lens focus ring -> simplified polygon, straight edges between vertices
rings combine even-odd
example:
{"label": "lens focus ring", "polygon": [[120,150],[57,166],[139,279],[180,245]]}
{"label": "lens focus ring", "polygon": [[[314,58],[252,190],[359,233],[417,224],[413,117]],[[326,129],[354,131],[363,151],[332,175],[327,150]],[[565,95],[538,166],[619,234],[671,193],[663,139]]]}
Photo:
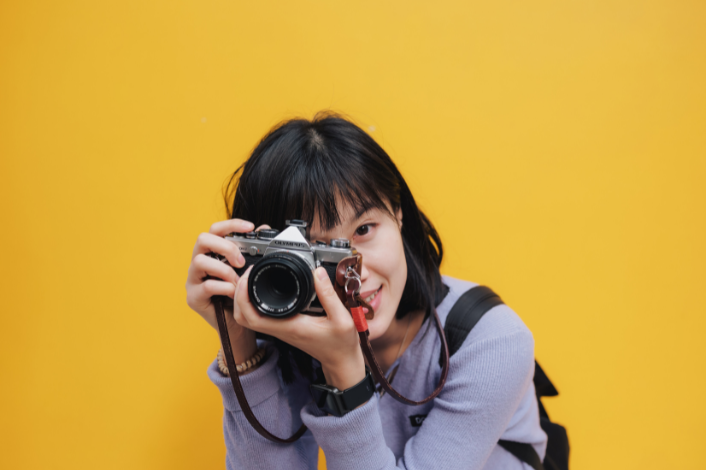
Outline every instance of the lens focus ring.
{"label": "lens focus ring", "polygon": [[297,256],[284,252],[279,252],[265,256],[255,264],[250,274],[248,284],[248,290],[251,301],[256,310],[265,315],[277,318],[283,318],[296,314],[305,308],[313,296],[314,292],[313,278],[311,269],[306,262]]}

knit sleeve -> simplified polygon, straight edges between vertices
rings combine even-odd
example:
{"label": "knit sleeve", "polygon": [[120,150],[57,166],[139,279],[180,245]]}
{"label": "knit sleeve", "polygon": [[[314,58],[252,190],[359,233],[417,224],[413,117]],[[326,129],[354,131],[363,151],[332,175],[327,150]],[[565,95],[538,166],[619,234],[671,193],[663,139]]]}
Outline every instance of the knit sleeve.
{"label": "knit sleeve", "polygon": [[[223,426],[227,453],[226,459],[227,469],[270,469],[274,468],[303,469],[316,469],[318,462],[318,446],[309,430],[295,443],[286,445],[275,443],[261,436],[250,424],[242,411],[232,387],[231,378],[222,375],[215,360],[208,369],[208,376],[221,392],[224,406]],[[241,377],[241,382],[248,402],[258,420],[268,431],[279,437],[289,437],[301,426],[299,411],[304,403],[310,399],[307,386],[300,376],[292,385],[285,385],[277,371],[276,364],[279,352],[274,351],[259,368]]]}
{"label": "knit sleeve", "polygon": [[[523,324],[522,328],[507,330],[466,342],[453,357],[445,387],[434,400],[433,405],[418,432],[406,442],[402,456],[396,462],[393,452],[386,444],[378,408],[379,402],[376,396],[363,406],[340,418],[324,415],[311,403],[302,410],[302,418],[323,450],[330,470],[357,469],[402,469],[459,468],[481,470],[496,449],[496,445],[531,384],[533,374],[534,346],[532,335]],[[507,453],[507,466],[503,463],[502,468],[524,468],[523,464]]]}

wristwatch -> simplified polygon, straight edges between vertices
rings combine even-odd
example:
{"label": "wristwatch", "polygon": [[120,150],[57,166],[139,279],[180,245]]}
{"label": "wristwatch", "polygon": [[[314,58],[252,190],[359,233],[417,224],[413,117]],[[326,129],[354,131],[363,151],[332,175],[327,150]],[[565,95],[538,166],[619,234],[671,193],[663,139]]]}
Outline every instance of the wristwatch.
{"label": "wristwatch", "polygon": [[314,401],[321,410],[338,417],[341,417],[369,400],[373,395],[375,391],[374,381],[371,374],[370,369],[366,366],[366,376],[361,382],[343,391],[324,383],[324,376],[321,367],[316,371],[319,378],[316,383],[309,385]]}

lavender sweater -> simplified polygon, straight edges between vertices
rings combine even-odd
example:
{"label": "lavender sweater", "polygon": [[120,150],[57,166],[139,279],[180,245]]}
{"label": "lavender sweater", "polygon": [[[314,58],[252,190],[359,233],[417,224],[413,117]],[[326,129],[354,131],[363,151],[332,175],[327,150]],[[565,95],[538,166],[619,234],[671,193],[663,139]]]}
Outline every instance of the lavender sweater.
{"label": "lavender sweater", "polygon": [[[276,444],[260,436],[250,425],[241,411],[229,379],[221,374],[214,360],[208,371],[209,378],[220,388],[225,409],[224,424],[228,469],[317,469],[318,446],[324,450],[328,469],[438,469],[532,470],[496,444],[499,439],[530,443],[543,458],[547,439],[539,424],[537,403],[533,386],[534,346],[532,334],[516,314],[507,305],[499,305],[487,312],[467,337],[461,348],[452,356],[446,386],[432,402],[419,406],[403,405],[386,394],[381,398],[377,394],[365,404],[342,417],[327,416],[312,403],[306,380],[300,377],[291,385],[284,385],[276,367],[277,351],[273,352],[264,364],[241,379],[248,400],[260,422],[271,432],[281,437],[289,437],[303,422],[309,429],[298,442],[288,445]],[[407,397],[417,400],[429,395],[437,385],[441,370],[439,366],[440,342],[432,322],[427,319],[408,348],[395,364],[400,363],[394,382],[394,387]],[[450,309],[463,292],[477,284],[444,277],[449,293],[436,310],[443,324]],[[421,426],[417,425],[419,415],[426,415]]]}

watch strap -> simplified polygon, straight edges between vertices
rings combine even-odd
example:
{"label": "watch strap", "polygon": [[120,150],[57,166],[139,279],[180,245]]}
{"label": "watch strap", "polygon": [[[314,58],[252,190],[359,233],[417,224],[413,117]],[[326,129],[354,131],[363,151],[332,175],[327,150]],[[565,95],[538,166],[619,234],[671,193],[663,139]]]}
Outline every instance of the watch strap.
{"label": "watch strap", "polygon": [[[315,402],[320,409],[328,413],[338,417],[343,416],[369,400],[373,395],[375,391],[375,384],[370,370],[366,365],[366,376],[357,384],[343,391],[324,383],[315,383],[310,386],[310,389]],[[322,379],[324,375],[320,367],[317,372],[319,378]]]}

